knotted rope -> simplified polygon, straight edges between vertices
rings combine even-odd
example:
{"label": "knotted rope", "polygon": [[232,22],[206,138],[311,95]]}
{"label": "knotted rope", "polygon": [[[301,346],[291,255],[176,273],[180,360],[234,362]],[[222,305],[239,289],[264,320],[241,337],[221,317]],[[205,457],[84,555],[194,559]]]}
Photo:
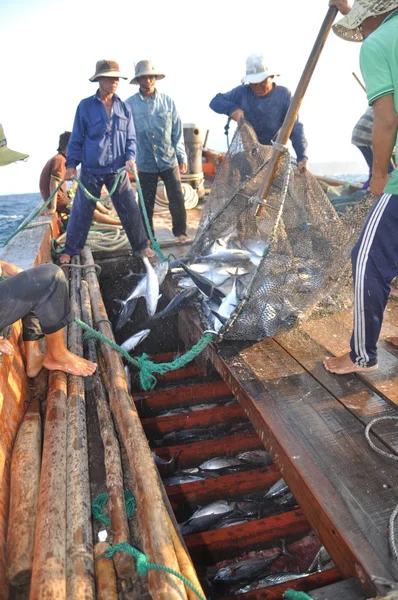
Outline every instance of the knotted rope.
{"label": "knotted rope", "polygon": [[[109,516],[105,514],[103,510],[106,503],[108,502],[109,496],[107,492],[104,492],[96,497],[93,501],[91,507],[94,518],[109,526],[111,524]],[[124,496],[126,513],[128,519],[135,511],[136,507],[136,501],[134,495],[128,490],[124,490]]]}

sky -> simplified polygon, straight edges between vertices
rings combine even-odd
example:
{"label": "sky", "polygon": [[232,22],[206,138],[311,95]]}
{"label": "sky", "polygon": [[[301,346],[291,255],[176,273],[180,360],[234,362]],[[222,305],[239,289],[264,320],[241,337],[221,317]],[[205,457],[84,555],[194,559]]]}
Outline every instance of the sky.
{"label": "sky", "polygon": [[[270,69],[282,73],[277,82],[294,91],[328,8],[328,0],[308,0],[304,3],[293,0],[249,0],[230,2],[223,0],[207,0],[184,2],[174,0],[138,2],[115,0],[109,3],[86,0],[0,0],[1,77],[0,116],[10,148],[30,155],[27,162],[3,167],[0,172],[0,194],[37,192],[40,173],[46,161],[56,153],[59,134],[72,128],[75,111],[80,100],[94,94],[98,85],[87,80],[94,74],[96,61],[104,58],[117,60],[129,79],[119,83],[118,95],[124,100],[137,91],[137,87],[128,83],[134,74],[134,64],[143,59],[152,59],[156,69],[166,74],[166,78],[157,84],[157,89],[173,97],[183,123],[195,123],[205,132],[209,130],[208,147],[218,150],[226,150],[224,130],[226,118],[211,111],[208,106],[214,94],[235,88],[245,74],[245,62],[248,55],[262,52]],[[341,40],[331,32],[304,99],[300,113],[308,141],[309,163],[336,161],[363,163],[360,152],[351,143],[352,128],[367,107],[365,94],[353,77],[352,72],[359,74],[359,44]]]}

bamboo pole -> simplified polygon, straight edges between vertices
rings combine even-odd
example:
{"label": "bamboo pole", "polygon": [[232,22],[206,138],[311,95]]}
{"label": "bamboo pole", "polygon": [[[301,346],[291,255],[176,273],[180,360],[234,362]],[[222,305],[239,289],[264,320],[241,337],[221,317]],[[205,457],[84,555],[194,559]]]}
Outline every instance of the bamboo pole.
{"label": "bamboo pole", "polygon": [[[259,192],[259,196],[264,202],[267,198],[279,164],[297,117],[301,104],[310,81],[325,43],[337,13],[337,7],[329,7],[328,11],[319,32],[312,50],[305,67],[290,105],[282,126],[278,133],[276,141],[273,147],[271,157],[265,168],[264,182]],[[260,217],[264,208],[264,204],[259,204],[256,211],[256,216]]]}
{"label": "bamboo pole", "polygon": [[105,557],[105,552],[111,546],[106,542],[99,542],[94,546],[95,566],[95,574],[96,582],[97,600],[118,600],[118,595],[116,575],[113,561]]}
{"label": "bamboo pole", "polygon": [[66,600],[65,550],[66,546],[66,416],[67,382],[66,374],[60,371],[51,371],[49,377],[49,390],[47,398],[46,423],[43,448],[41,476],[35,536],[32,577],[30,596],[30,600]]}
{"label": "bamboo pole", "polygon": [[366,94],[366,88],[362,81],[360,79],[355,72],[352,72],[352,74],[358,83],[365,92]]}
{"label": "bamboo pole", "polygon": [[[101,363],[105,365],[109,384],[108,393],[111,411],[125,447],[134,484],[134,489],[143,537],[143,549],[150,561],[178,571],[179,567],[173,544],[172,538],[152,456],[138,414],[128,393],[125,373],[120,355],[107,344],[101,344],[101,352],[104,359]],[[185,587],[181,581],[172,575],[165,572],[150,570],[148,574],[149,591],[156,600],[187,600]],[[97,278],[94,272],[87,272],[85,276],[89,286],[94,321],[98,323],[98,330],[114,342],[114,337],[109,322],[98,322],[108,318],[101,295]],[[93,258],[90,249],[85,247],[82,253],[83,264],[93,263]]]}
{"label": "bamboo pole", "polygon": [[[97,369],[92,378],[92,391],[95,401],[98,417],[101,436],[104,448],[106,479],[106,484],[109,497],[108,504],[108,511],[110,516],[113,545],[129,541],[129,530],[124,498],[123,475],[119,444],[117,439],[111,414],[102,380]],[[134,557],[125,553],[115,553],[114,558],[115,566],[119,577],[128,579],[132,577],[135,571]],[[93,327],[92,311],[87,281],[82,280],[81,285],[82,314],[84,322]],[[87,358],[99,365],[94,341],[90,340],[87,345]]]}
{"label": "bamboo pole", "polygon": [[[94,597],[94,567],[89,479],[88,453],[84,380],[81,376],[68,375],[67,423],[67,513],[66,563],[67,583],[67,599],[81,599],[88,600]],[[81,311],[79,293],[81,281],[81,270],[72,268],[70,288],[71,307],[76,317],[81,317]],[[82,329],[73,321],[69,326],[68,333],[68,344],[71,351],[82,356]],[[72,263],[80,265],[80,257],[73,257]]]}
{"label": "bamboo pole", "polygon": [[10,504],[7,541],[7,561],[8,579],[12,585],[24,585],[30,582],[32,570],[33,558],[34,536],[39,495],[41,456],[41,429],[40,406],[37,397],[29,404],[21,425],[18,431],[12,454],[10,492]]}

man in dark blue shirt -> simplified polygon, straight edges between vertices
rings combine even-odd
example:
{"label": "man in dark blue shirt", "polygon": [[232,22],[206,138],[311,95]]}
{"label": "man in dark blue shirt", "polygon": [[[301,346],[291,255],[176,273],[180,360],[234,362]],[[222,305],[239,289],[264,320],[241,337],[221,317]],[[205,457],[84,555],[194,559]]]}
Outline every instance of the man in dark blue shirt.
{"label": "man in dark blue shirt", "polygon": [[[242,80],[242,85],[224,94],[220,93],[213,98],[210,104],[210,108],[220,114],[224,114],[238,122],[244,117],[252,125],[261,144],[270,145],[283,123],[291,101],[291,92],[283,86],[277,86],[274,80],[276,73],[268,69],[264,62],[262,55],[250,55],[246,62],[246,75]],[[306,169],[307,158],[307,141],[305,137],[302,123],[297,119],[292,131],[290,138],[297,157],[298,168],[300,172]]]}
{"label": "man in dark blue shirt", "polygon": [[[128,79],[120,74],[118,62],[110,60],[99,60],[96,65],[96,72],[89,80],[100,84],[96,94],[81,101],[77,109],[71,137],[68,146],[65,179],[70,180],[76,177],[76,168],[81,162],[81,173],[80,180],[92,195],[99,198],[103,184],[110,190],[114,183],[119,169],[123,167],[130,171],[135,170],[135,159],[136,141],[134,125],[130,108],[115,94],[120,78]],[[150,249],[139,209],[126,171],[123,171],[116,189],[112,195],[112,199],[133,250],[143,256],[151,257],[156,254]],[[79,186],[73,205],[67,228],[65,252],[60,257],[60,264],[69,263],[72,256],[80,253],[85,244],[95,208],[95,203],[87,197]]]}

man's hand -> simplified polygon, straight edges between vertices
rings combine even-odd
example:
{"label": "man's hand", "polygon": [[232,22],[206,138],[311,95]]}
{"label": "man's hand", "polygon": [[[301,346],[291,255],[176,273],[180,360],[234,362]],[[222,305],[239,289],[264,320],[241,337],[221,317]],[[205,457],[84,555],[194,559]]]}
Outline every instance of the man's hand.
{"label": "man's hand", "polygon": [[384,176],[377,176],[373,175],[370,182],[368,189],[374,196],[378,197],[382,195],[385,187],[389,178],[388,174]]}
{"label": "man's hand", "polygon": [[136,165],[135,161],[130,159],[131,160],[127,160],[125,164],[126,168],[127,171],[132,173],[136,172]]}
{"label": "man's hand", "polygon": [[242,119],[244,119],[244,111],[240,109],[236,109],[230,116],[231,119],[237,122],[238,122]]}
{"label": "man's hand", "polygon": [[187,171],[187,164],[185,163],[181,163],[183,164],[179,164],[179,170],[181,174],[185,174]]}
{"label": "man's hand", "polygon": [[73,178],[77,176],[77,173],[75,168],[67,168],[65,172],[64,179],[65,181],[69,181],[73,179]]}
{"label": "man's hand", "polygon": [[13,264],[5,262],[6,261],[0,261],[1,271],[1,275],[3,276],[10,277],[15,275],[23,271],[24,270],[20,268]]}
{"label": "man's hand", "polygon": [[50,215],[55,214],[56,210],[56,208],[53,209],[45,210],[40,213],[41,216],[46,216]]}
{"label": "man's hand", "polygon": [[2,336],[0,336],[0,354],[13,355],[14,355],[14,349],[10,342],[7,340]]}
{"label": "man's hand", "polygon": [[297,164],[297,169],[300,174],[305,173],[307,170],[307,161],[299,161]]}
{"label": "man's hand", "polygon": [[329,6],[334,6],[339,10],[341,14],[345,15],[349,13],[351,9],[351,4],[347,1],[349,0],[330,0],[329,2]]}

